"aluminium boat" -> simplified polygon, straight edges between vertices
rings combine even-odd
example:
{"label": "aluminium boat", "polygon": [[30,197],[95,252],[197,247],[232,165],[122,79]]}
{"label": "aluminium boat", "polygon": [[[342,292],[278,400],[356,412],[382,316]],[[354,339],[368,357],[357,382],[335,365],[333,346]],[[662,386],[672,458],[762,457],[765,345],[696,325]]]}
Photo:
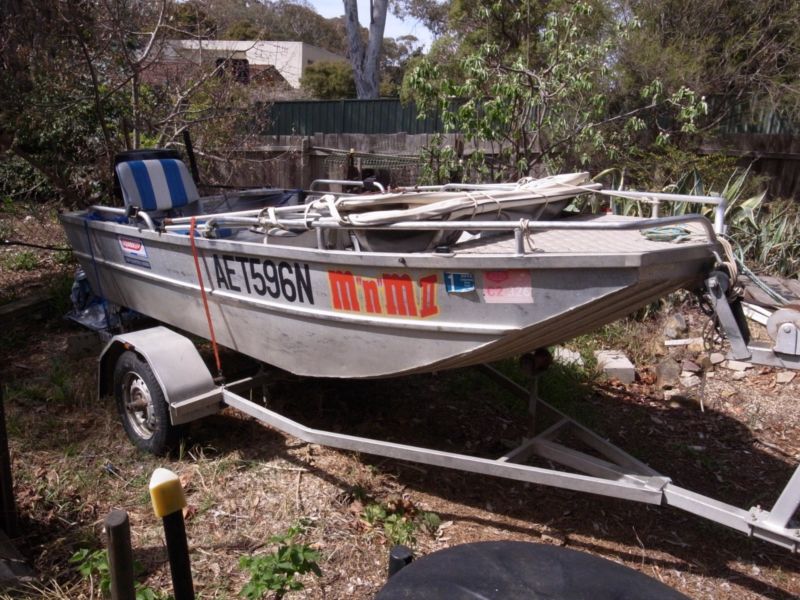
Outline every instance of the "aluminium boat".
{"label": "aluminium boat", "polygon": [[[372,378],[447,369],[489,362],[563,342],[619,318],[678,288],[698,289],[723,255],[717,237],[721,227],[698,215],[660,218],[628,218],[610,214],[564,214],[561,210],[583,196],[602,194],[660,201],[688,199],[669,195],[604,190],[583,172],[501,185],[452,185],[407,188],[356,195],[264,189],[201,198],[184,164],[176,158],[124,161],[116,166],[126,207],[95,206],[60,216],[70,243],[95,293],[111,302],[301,376]],[[722,199],[699,198],[720,205]]]}
{"label": "aluminium boat", "polygon": [[[263,388],[264,372],[226,382],[218,359],[216,380],[193,342],[176,328],[224,346],[296,374],[328,377],[375,378],[485,363],[553,345],[610,322],[680,287],[698,291],[730,343],[729,357],[781,368],[800,369],[800,311],[789,304],[772,314],[766,326],[772,343],[750,342],[736,290],[736,264],[723,237],[725,202],[720,198],[605,190],[580,173],[500,185],[455,185],[394,190],[355,195],[314,191],[258,190],[200,198],[185,166],[176,158],[125,160],[116,166],[125,207],[96,206],[61,216],[66,233],[95,293],[119,307],[131,308],[166,324],[111,336],[99,360],[99,395],[114,395],[128,437],[140,449],[160,455],[176,443],[180,426],[229,406],[309,443],[659,505],[672,506],[798,552],[800,532],[794,517],[800,505],[800,467],[796,470],[771,509],[742,509],[681,487],[537,397],[537,352],[528,363],[534,376],[527,390],[485,364],[483,370],[529,403],[530,436],[499,458],[487,458],[314,429],[271,409]],[[644,200],[654,206],[651,218],[626,218],[610,214],[564,214],[562,209],[590,194]],[[673,201],[716,204],[714,223],[699,215],[657,218],[658,203]],[[528,464],[532,456],[548,460],[549,468]]]}

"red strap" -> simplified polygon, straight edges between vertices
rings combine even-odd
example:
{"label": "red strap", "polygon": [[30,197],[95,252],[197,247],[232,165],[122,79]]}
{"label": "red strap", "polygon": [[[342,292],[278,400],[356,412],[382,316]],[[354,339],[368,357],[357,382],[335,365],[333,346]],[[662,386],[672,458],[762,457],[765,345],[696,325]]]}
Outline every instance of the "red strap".
{"label": "red strap", "polygon": [[222,378],[222,369],[212,320],[209,308],[201,270],[197,249],[195,243],[195,231],[196,217],[191,217],[190,226],[190,242],[198,279],[201,295],[208,324],[212,346],[215,358],[219,378]]}

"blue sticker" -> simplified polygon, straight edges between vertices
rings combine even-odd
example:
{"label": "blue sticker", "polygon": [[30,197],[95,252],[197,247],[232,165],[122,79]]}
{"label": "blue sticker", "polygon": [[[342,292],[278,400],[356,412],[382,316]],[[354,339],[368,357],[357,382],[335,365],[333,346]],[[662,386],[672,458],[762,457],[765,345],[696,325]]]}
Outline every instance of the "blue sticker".
{"label": "blue sticker", "polygon": [[475,291],[475,285],[474,276],[470,273],[453,273],[445,272],[444,275],[446,291],[449,293],[465,293]]}

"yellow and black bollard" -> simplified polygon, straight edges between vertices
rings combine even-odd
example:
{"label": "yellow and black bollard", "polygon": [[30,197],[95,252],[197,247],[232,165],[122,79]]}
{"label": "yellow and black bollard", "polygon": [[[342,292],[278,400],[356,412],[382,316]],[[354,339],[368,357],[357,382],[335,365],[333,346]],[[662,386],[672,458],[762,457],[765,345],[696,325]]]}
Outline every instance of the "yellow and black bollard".
{"label": "yellow and black bollard", "polygon": [[194,594],[189,555],[183,513],[186,503],[184,492],[178,476],[171,471],[163,468],[158,468],[153,472],[149,487],[153,508],[156,516],[162,518],[171,572],[175,600],[194,600]]}

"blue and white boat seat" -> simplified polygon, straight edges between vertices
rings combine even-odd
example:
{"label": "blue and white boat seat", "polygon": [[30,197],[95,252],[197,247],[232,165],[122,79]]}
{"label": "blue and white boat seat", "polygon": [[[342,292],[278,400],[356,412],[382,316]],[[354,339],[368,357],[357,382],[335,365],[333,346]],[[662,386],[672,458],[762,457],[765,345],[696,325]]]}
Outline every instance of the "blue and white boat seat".
{"label": "blue and white boat seat", "polygon": [[134,206],[148,212],[164,212],[182,208],[199,200],[197,188],[186,166],[181,160],[169,158],[120,162],[116,167],[116,172],[119,180],[125,207]]}

